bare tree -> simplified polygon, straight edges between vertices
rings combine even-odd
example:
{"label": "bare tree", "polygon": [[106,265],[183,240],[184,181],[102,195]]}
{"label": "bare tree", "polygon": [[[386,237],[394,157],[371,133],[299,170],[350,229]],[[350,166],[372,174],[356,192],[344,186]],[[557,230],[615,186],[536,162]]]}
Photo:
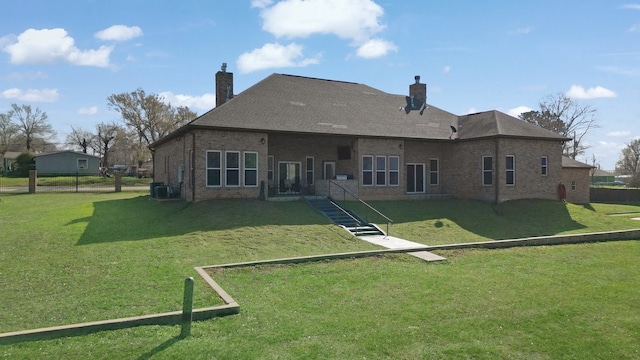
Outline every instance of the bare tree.
{"label": "bare tree", "polygon": [[91,148],[94,141],[95,135],[89,131],[79,128],[75,129],[77,128],[71,127],[72,131],[66,136],[66,144],[80,149],[83,153],[87,153],[88,148]]}
{"label": "bare tree", "polygon": [[583,105],[579,104],[564,94],[560,93],[554,96],[550,96],[543,102],[539,104],[541,110],[528,112],[520,115],[521,120],[537,125],[564,136],[568,138],[572,138],[572,142],[566,142],[563,146],[563,153],[568,156],[574,159],[588,148],[582,142],[586,134],[591,130],[598,127],[595,116],[596,110],[589,105]]}
{"label": "bare tree", "polygon": [[120,128],[117,124],[113,123],[111,124],[101,123],[97,125],[97,135],[95,139],[99,147],[99,152],[102,158],[102,167],[109,167],[109,150],[113,143],[117,135]]}
{"label": "bare tree", "polygon": [[110,108],[115,110],[120,114],[125,125],[137,133],[147,146],[165,136],[196,117],[196,113],[192,111],[187,107],[179,107],[175,108],[170,105],[163,102],[164,99],[159,95],[155,94],[147,94],[141,89],[137,89],[136,91],[129,93],[114,94],[108,97],[108,104]]}
{"label": "bare tree", "polygon": [[47,114],[38,108],[33,110],[30,105],[20,105],[12,104],[8,116],[14,123],[18,127],[18,131],[24,136],[26,144],[26,150],[31,151],[32,149],[33,141],[36,137],[49,138],[55,135],[52,126],[47,121]]}
{"label": "bare tree", "polygon": [[17,126],[11,121],[8,114],[0,113],[0,155],[4,155],[8,151],[15,145],[16,145],[18,141],[19,133]]}
{"label": "bare tree", "polygon": [[621,153],[620,158],[616,164],[616,170],[626,175],[631,175],[631,180],[630,185],[635,186],[640,185],[640,139],[636,139],[627,144]]}

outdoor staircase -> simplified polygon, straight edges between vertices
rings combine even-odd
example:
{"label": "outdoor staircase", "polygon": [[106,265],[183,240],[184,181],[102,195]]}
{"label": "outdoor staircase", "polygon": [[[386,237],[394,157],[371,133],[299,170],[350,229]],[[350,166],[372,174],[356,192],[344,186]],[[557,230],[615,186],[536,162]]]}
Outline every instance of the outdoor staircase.
{"label": "outdoor staircase", "polygon": [[335,224],[343,227],[355,236],[380,235],[386,235],[383,231],[373,224],[371,224],[351,210],[342,207],[329,197],[319,197],[315,198],[309,198],[305,199],[310,206],[324,215]]}

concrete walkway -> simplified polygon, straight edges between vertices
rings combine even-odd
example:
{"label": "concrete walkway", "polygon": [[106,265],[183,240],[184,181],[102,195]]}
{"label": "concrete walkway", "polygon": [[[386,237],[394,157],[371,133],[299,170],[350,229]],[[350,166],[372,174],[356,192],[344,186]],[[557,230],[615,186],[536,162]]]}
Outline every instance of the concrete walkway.
{"label": "concrete walkway", "polygon": [[[392,236],[374,235],[368,236],[357,236],[361,239],[371,243],[377,245],[390,249],[415,248],[423,247],[427,247],[426,245],[413,242]],[[446,258],[440,256],[427,251],[408,252],[408,254],[430,262],[433,261],[439,261],[446,260]]]}

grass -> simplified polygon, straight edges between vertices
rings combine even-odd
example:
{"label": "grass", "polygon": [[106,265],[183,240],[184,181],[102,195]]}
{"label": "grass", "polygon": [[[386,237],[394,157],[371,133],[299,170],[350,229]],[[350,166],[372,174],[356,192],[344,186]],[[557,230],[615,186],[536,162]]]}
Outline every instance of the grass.
{"label": "grass", "polygon": [[[220,271],[213,276],[241,305],[241,314],[193,324],[191,338],[178,340],[179,328],[151,326],[65,338],[0,346],[0,357],[23,359],[36,358],[225,358],[396,358],[640,358],[638,295],[640,243],[636,241],[485,251],[442,252],[448,262],[432,265],[409,256],[400,255],[299,265],[248,268]],[[193,266],[370,249],[377,247],[347,236],[301,202],[215,201],[187,205],[181,202],[156,202],[136,193],[103,194],[57,194],[1,195],[0,242],[0,332],[177,310],[181,308],[183,277],[195,275]],[[429,244],[564,233],[599,231],[638,227],[638,223],[630,219],[640,206],[601,204],[585,207],[549,201],[520,201],[493,206],[473,201],[379,202],[375,204],[396,221],[391,235]],[[221,303],[197,276],[195,307],[203,307]],[[626,213],[617,217],[606,213]]]}

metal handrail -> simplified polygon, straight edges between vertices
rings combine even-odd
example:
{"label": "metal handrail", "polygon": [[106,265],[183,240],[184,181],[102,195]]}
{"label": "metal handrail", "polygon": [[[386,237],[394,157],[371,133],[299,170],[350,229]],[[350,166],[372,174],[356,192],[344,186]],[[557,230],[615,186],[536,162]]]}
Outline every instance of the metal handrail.
{"label": "metal handrail", "polygon": [[386,233],[388,236],[389,232],[389,225],[394,223],[394,221],[367,203],[366,202],[350,192],[345,188],[332,180],[329,180],[329,189],[328,193],[330,197],[331,193],[331,184],[333,184],[337,186],[341,189],[343,190],[343,201],[344,199],[344,193],[348,194],[355,199],[382,217],[386,220],[387,220],[387,229]]}
{"label": "metal handrail", "polygon": [[357,237],[359,230],[360,226],[361,228],[362,223],[359,219],[355,217],[345,209],[339,205],[339,204],[334,201],[330,200],[333,205],[343,213],[347,215],[357,223],[357,225],[355,234]]}

